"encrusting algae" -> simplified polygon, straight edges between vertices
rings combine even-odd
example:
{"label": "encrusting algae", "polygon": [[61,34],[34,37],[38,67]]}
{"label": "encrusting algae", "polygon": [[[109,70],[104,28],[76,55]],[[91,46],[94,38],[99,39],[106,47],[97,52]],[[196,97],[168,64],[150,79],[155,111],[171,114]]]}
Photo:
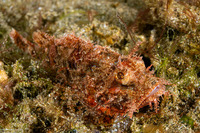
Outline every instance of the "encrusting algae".
{"label": "encrusting algae", "polygon": [[[199,46],[200,34],[199,19],[200,9],[198,0],[129,0],[123,1],[119,0],[115,1],[77,0],[70,1],[62,0],[41,1],[33,2],[30,0],[4,0],[0,2],[0,59],[4,64],[1,70],[0,76],[7,77],[0,84],[1,89],[0,94],[1,107],[0,112],[0,129],[19,130],[25,132],[130,132],[200,132],[200,108],[199,103],[200,90],[199,86],[200,80],[200,51]],[[52,40],[60,40],[64,34],[76,33],[73,37],[84,41],[82,42],[91,43],[79,38],[86,38],[96,45],[106,46],[105,49],[113,49],[113,52],[123,57],[129,57],[124,55],[129,54],[131,50],[134,46],[127,32],[128,30],[133,32],[133,37],[136,42],[142,41],[138,51],[131,57],[143,57],[144,62],[146,67],[153,65],[151,69],[155,70],[156,77],[150,74],[154,78],[161,77],[174,85],[165,88],[170,91],[170,95],[167,99],[159,97],[159,107],[156,108],[153,102],[154,110],[151,110],[148,105],[139,109],[139,111],[133,113],[132,119],[128,118],[129,110],[123,108],[128,107],[128,102],[132,94],[128,94],[127,101],[122,101],[124,96],[128,91],[124,90],[125,87],[132,88],[129,86],[121,85],[129,82],[121,73],[114,78],[117,88],[122,87],[122,90],[114,88],[102,93],[95,98],[86,96],[95,96],[96,90],[90,86],[82,85],[84,81],[89,81],[93,75],[89,73],[92,70],[103,73],[100,77],[104,77],[109,65],[103,65],[95,67],[93,65],[84,73],[89,76],[82,81],[82,72],[78,73],[77,79],[80,79],[81,84],[76,84],[77,88],[84,86],[82,90],[77,89],[72,86],[73,82],[79,82],[67,76],[71,74],[72,76],[77,75],[74,71],[70,71],[74,66],[70,64],[71,68],[66,67],[68,61],[63,58],[59,61],[60,55],[65,54],[61,52],[62,50],[57,51],[61,46],[56,46],[56,55],[50,55],[49,52],[54,53],[52,48],[45,46],[45,50],[36,43],[32,43],[32,33],[38,30],[44,31],[50,35],[54,35],[59,39]],[[18,46],[11,42],[9,35],[13,27],[23,35],[19,41],[24,39],[24,46]],[[127,29],[123,31],[123,27],[116,16],[116,11],[127,25]],[[114,57],[109,56],[105,61],[113,61],[117,67],[119,60]],[[87,93],[85,88],[89,88],[93,92]],[[116,113],[121,107],[124,112]],[[124,83],[117,78],[124,77]],[[97,68],[105,66],[105,71]],[[105,87],[113,87],[115,83],[111,84]],[[92,81],[88,84],[96,86]],[[113,98],[111,102],[107,99]],[[103,80],[98,82],[108,82]],[[107,108],[112,105],[112,109]],[[80,61],[79,65],[84,63]]]}
{"label": "encrusting algae", "polygon": [[[157,112],[159,97],[166,94],[165,85],[169,85],[169,83],[163,79],[154,76],[152,71],[148,70],[151,68],[146,68],[142,59],[140,56],[136,55],[134,50],[127,56],[121,55],[107,47],[103,47],[98,45],[94,45],[91,43],[83,40],[73,35],[67,35],[60,38],[56,38],[40,31],[34,32],[33,39],[36,44],[31,43],[20,35],[16,30],[12,30],[10,35],[14,42],[16,44],[22,49],[30,53],[35,59],[39,59],[43,62],[43,66],[51,69],[56,72],[62,83],[62,85],[69,85],[77,92],[82,103],[92,110],[93,117],[99,117],[93,123],[103,123],[110,124],[119,115],[123,115],[127,114],[132,119],[133,112],[137,112],[141,108],[147,105],[151,107],[153,102],[155,109]],[[42,55],[43,52],[46,55]]]}

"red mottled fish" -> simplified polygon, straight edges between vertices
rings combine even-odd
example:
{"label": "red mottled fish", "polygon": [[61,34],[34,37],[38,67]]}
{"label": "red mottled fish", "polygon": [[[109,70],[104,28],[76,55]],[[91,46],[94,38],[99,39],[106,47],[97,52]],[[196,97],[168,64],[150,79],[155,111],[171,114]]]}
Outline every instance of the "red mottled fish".
{"label": "red mottled fish", "polygon": [[[10,36],[16,45],[25,51],[27,51],[34,57],[40,57],[42,61],[46,62],[52,69],[56,70],[58,75],[61,74],[64,81],[65,82],[80,93],[80,98],[87,107],[92,109],[95,114],[100,116],[100,118],[104,121],[109,118],[114,118],[120,115],[127,115],[132,118],[133,112],[137,111],[141,108],[147,105],[151,106],[154,102],[154,108],[157,112],[159,97],[166,94],[165,85],[170,84],[163,79],[154,76],[152,71],[145,67],[144,63],[141,57],[133,53],[129,55],[122,55],[114,51],[110,48],[92,44],[92,43],[70,34],[60,38],[56,38],[43,32],[39,31],[33,33],[33,39],[35,43],[30,42],[19,34],[16,30],[11,30]],[[44,56],[40,55],[42,52]]]}

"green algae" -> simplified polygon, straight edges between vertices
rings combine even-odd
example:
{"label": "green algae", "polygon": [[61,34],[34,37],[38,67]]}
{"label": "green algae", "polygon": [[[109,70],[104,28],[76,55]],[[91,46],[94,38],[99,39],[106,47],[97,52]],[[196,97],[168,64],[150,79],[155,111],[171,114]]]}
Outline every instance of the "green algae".
{"label": "green algae", "polygon": [[191,118],[187,116],[183,116],[182,118],[181,116],[181,121],[185,123],[190,126],[191,126],[192,130],[194,127],[194,120]]}

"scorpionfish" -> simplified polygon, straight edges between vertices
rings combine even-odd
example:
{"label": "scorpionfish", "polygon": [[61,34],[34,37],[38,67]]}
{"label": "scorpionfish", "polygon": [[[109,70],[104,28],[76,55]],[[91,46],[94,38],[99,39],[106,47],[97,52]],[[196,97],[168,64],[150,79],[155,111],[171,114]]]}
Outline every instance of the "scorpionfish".
{"label": "scorpionfish", "polygon": [[34,57],[39,56],[39,59],[43,61],[58,73],[56,74],[62,76],[63,81],[78,93],[81,93],[80,98],[87,107],[91,109],[104,121],[109,118],[116,118],[117,116],[126,115],[132,118],[134,112],[137,112],[141,108],[147,105],[152,106],[152,102],[157,112],[159,97],[166,94],[166,86],[168,82],[161,78],[154,76],[154,72],[146,68],[141,56],[139,56],[135,53],[131,53],[130,55],[122,55],[107,47],[100,46],[84,40],[79,37],[77,37],[73,34],[69,34],[59,38],[52,37],[46,33],[39,31],[33,33],[33,41],[36,43],[32,43],[20,35],[17,31],[13,29],[10,34],[10,36],[16,45],[29,53]]}

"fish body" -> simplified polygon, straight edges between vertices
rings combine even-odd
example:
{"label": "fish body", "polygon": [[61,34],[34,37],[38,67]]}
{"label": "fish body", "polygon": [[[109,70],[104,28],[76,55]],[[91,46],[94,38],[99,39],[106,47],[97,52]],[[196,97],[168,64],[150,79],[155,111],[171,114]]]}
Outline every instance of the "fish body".
{"label": "fish body", "polygon": [[25,51],[28,51],[35,58],[40,52],[46,56],[40,56],[44,62],[45,62],[53,69],[57,71],[57,75],[62,75],[63,81],[76,90],[80,94],[80,98],[85,105],[93,110],[98,115],[104,119],[108,118],[114,118],[120,115],[127,115],[132,119],[133,112],[137,112],[141,108],[147,105],[152,106],[154,102],[154,107],[157,111],[159,97],[166,94],[166,90],[165,86],[169,83],[163,79],[154,76],[152,71],[145,67],[142,57],[135,54],[127,55],[122,55],[114,51],[110,48],[92,44],[92,43],[84,40],[71,34],[58,38],[51,36],[46,33],[39,31],[33,33],[33,39],[35,43],[31,43],[19,34],[16,30],[11,30],[10,36],[16,45]]}

